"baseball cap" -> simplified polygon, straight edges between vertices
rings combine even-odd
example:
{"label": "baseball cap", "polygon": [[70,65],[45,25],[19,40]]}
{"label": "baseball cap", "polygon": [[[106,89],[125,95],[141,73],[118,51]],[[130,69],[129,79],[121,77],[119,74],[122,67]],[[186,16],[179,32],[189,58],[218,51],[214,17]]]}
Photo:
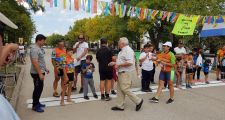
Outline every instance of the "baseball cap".
{"label": "baseball cap", "polygon": [[166,42],[162,45],[172,47],[172,43],[168,41]]}

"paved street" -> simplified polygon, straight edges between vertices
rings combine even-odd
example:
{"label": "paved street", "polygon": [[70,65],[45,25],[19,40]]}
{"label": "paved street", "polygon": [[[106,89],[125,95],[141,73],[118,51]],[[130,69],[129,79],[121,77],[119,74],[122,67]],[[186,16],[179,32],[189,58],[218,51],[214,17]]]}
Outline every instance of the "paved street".
{"label": "paved street", "polygon": [[[79,103],[63,106],[47,107],[44,113],[39,113],[33,112],[29,107],[28,109],[27,100],[32,98],[33,87],[33,83],[31,77],[29,73],[30,68],[30,64],[29,59],[25,69],[26,70],[21,91],[19,97],[19,101],[16,110],[18,114],[22,120],[75,120],[73,119],[81,120],[156,120],[192,120],[225,120],[225,96],[224,92],[225,90],[225,86],[209,87],[205,87],[188,90],[179,90],[175,91],[175,102],[169,105],[165,104],[166,101],[169,97],[168,91],[163,93],[158,104],[150,103],[148,99],[155,95],[151,93],[138,95],[144,99],[143,108],[138,112],[135,111],[135,105],[128,99],[126,99],[126,106],[124,112],[114,112],[109,109],[115,104],[115,99],[109,102],[101,101],[95,101]],[[52,85],[54,77],[53,72],[53,68],[51,64],[50,59],[51,50],[46,50],[46,59],[47,65],[51,72],[49,75],[46,75],[44,90],[41,98],[52,97]],[[95,72],[95,85],[98,92],[99,90],[99,76],[97,72]],[[133,88],[140,88],[140,80],[136,77],[133,82]],[[210,80],[213,80],[215,77],[214,73],[210,73]],[[155,76],[156,83],[158,76],[158,70]],[[96,67],[98,66],[95,59],[94,60]],[[80,89],[80,81],[78,84]],[[61,90],[59,86],[58,91]],[[77,92],[72,94],[78,94]]]}

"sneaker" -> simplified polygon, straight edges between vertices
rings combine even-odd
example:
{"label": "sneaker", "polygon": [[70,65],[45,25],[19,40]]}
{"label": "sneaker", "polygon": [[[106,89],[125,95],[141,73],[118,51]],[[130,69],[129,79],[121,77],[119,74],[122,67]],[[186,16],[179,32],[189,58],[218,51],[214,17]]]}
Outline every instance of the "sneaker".
{"label": "sneaker", "polygon": [[143,102],[143,98],[140,103],[137,105],[136,106],[136,111],[139,111],[142,106]]}
{"label": "sneaker", "polygon": [[149,100],[154,103],[158,103],[159,101],[160,100],[154,97]]}
{"label": "sneaker", "polygon": [[210,84],[209,81],[204,82],[207,84]]}
{"label": "sneaker", "polygon": [[77,88],[76,87],[72,87],[72,91],[77,91]]}
{"label": "sneaker", "polygon": [[98,95],[96,93],[93,97],[97,99],[98,99]]}
{"label": "sneaker", "polygon": [[110,101],[111,99],[111,97],[107,96],[105,97],[105,101]]}
{"label": "sneaker", "polygon": [[54,92],[53,95],[53,97],[60,97],[58,93],[59,92]]}
{"label": "sneaker", "polygon": [[105,100],[105,95],[103,93],[101,96],[101,100]]}
{"label": "sneaker", "polygon": [[43,108],[47,107],[45,106],[47,105],[39,103],[39,106]]}
{"label": "sneaker", "polygon": [[34,107],[32,109],[33,111],[41,113],[45,111],[39,106]]}
{"label": "sneaker", "polygon": [[89,100],[89,97],[88,96],[84,96],[84,99]]}
{"label": "sneaker", "polygon": [[115,95],[118,94],[114,91],[116,90],[111,90],[111,94]]}
{"label": "sneaker", "polygon": [[79,94],[80,92],[80,94],[83,93],[83,88],[80,88]]}
{"label": "sneaker", "polygon": [[170,98],[166,103],[166,104],[170,104],[174,102],[174,100]]}
{"label": "sneaker", "polygon": [[125,110],[118,107],[112,107],[111,110],[116,111],[123,111]]}

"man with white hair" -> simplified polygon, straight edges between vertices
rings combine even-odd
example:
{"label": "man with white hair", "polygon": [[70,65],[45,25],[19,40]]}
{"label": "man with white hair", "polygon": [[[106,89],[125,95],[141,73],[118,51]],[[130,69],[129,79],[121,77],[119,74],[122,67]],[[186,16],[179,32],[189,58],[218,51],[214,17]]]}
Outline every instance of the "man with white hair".
{"label": "man with white hair", "polygon": [[123,38],[120,38],[118,45],[121,50],[118,55],[117,61],[109,63],[109,66],[111,66],[115,65],[118,70],[119,74],[118,73],[118,77],[117,92],[118,90],[117,99],[117,103],[115,107],[112,107],[112,110],[115,111],[124,111],[124,106],[125,98],[126,94],[136,105],[136,111],[139,111],[143,103],[143,99],[142,99],[138,97],[133,93],[130,90],[132,83],[132,75],[135,70],[135,64],[134,51],[129,47],[129,43],[127,38],[125,37],[121,37]]}

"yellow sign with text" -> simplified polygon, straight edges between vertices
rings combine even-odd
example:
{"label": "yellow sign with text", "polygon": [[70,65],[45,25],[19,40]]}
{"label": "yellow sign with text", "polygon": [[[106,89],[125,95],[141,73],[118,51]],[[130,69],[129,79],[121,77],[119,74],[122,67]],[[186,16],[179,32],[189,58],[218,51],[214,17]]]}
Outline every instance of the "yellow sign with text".
{"label": "yellow sign with text", "polygon": [[178,35],[193,35],[196,25],[197,21],[199,17],[200,16],[187,16],[183,14],[181,14],[178,19],[173,29],[172,33]]}

